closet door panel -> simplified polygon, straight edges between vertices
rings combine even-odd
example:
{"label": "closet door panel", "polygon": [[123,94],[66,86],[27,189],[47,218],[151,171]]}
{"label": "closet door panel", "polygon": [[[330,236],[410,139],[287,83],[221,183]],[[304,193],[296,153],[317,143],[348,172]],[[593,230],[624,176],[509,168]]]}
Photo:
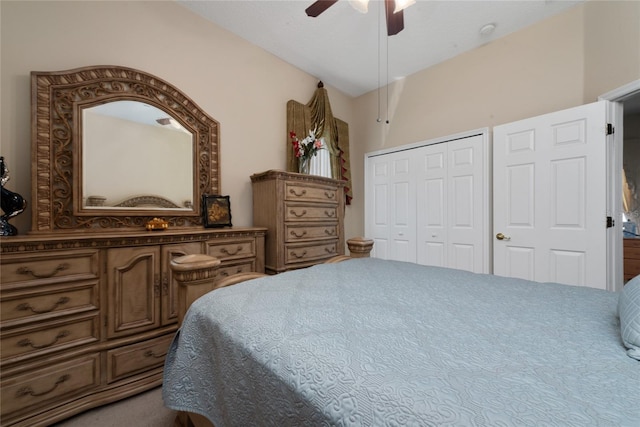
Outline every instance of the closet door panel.
{"label": "closet door panel", "polygon": [[390,217],[391,221],[390,250],[389,259],[410,262],[416,262],[416,238],[415,234],[416,218],[415,181],[413,175],[414,163],[412,158],[413,154],[410,150],[392,154],[391,163],[392,202],[390,205],[391,213]]}
{"label": "closet door panel", "polygon": [[447,239],[447,225],[448,209],[446,201],[447,184],[446,180],[447,154],[446,144],[437,144],[421,147],[416,150],[415,157],[417,165],[415,178],[418,183],[416,196],[417,210],[417,224],[416,233],[418,242],[417,263],[425,265],[439,266],[443,267],[447,265],[448,259],[446,243]]}
{"label": "closet door panel", "polygon": [[477,272],[483,272],[485,232],[485,222],[483,206],[488,202],[484,200],[485,194],[482,180],[484,171],[483,158],[483,145],[481,135],[448,142],[447,146],[449,151],[449,164],[447,169],[448,197],[447,201],[450,213],[449,217],[451,221],[448,228],[448,239],[449,262],[447,266]]}
{"label": "closet door panel", "polygon": [[391,226],[389,222],[390,210],[389,208],[390,204],[390,160],[388,156],[373,157],[368,159],[367,168],[367,176],[368,184],[365,210],[366,224],[366,236],[374,240],[374,244],[371,256],[384,259],[389,259],[389,250],[388,246],[390,230]]}

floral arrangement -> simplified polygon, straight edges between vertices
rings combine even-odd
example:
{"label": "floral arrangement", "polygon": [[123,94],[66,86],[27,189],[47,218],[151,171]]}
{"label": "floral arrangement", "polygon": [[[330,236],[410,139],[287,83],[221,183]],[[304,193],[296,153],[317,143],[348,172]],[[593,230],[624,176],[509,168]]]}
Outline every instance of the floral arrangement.
{"label": "floral arrangement", "polygon": [[308,160],[315,156],[320,149],[322,149],[322,141],[315,136],[317,129],[318,128],[314,128],[314,130],[310,130],[308,135],[304,139],[300,141],[297,137],[295,132],[290,131],[290,136],[296,158],[304,160]]}

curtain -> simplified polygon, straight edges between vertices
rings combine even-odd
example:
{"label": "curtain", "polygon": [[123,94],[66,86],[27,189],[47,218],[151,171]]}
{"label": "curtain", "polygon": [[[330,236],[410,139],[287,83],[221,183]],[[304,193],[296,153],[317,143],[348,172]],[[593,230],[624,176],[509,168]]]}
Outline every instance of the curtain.
{"label": "curtain", "polygon": [[332,175],[336,179],[345,180],[345,194],[346,204],[350,204],[352,197],[352,190],[350,168],[348,123],[333,117],[327,91],[320,81],[311,100],[305,105],[293,100],[287,101],[287,171],[297,172],[298,164],[291,145],[290,131],[299,136],[306,136],[310,130],[316,129],[316,137],[323,137],[328,150],[330,154]]}

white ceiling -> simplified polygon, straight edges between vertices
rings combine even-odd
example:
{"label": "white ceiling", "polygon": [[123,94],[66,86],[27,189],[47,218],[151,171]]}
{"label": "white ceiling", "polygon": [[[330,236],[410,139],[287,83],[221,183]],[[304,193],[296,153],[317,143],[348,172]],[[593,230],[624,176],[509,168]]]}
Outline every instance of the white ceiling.
{"label": "white ceiling", "polygon": [[[395,36],[387,37],[382,2],[371,0],[368,13],[362,14],[352,8],[347,0],[340,0],[316,18],[307,17],[304,10],[315,0],[237,0],[233,1],[213,0],[176,0],[185,7],[293,65],[351,96],[358,96],[381,87],[392,81],[409,75],[530,25],[579,4],[586,0],[472,0],[468,1],[448,0],[421,0],[404,11],[405,29]],[[487,24],[495,24],[495,30],[491,35],[480,35],[480,29]]]}

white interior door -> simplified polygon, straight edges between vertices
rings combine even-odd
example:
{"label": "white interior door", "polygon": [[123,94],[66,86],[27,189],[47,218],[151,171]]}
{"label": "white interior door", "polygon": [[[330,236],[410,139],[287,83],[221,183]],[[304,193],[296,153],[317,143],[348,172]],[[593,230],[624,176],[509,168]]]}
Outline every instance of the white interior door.
{"label": "white interior door", "polygon": [[607,227],[606,170],[607,100],[494,127],[493,163],[494,273],[498,275],[523,278],[543,282],[548,281],[606,289],[606,239]]}

